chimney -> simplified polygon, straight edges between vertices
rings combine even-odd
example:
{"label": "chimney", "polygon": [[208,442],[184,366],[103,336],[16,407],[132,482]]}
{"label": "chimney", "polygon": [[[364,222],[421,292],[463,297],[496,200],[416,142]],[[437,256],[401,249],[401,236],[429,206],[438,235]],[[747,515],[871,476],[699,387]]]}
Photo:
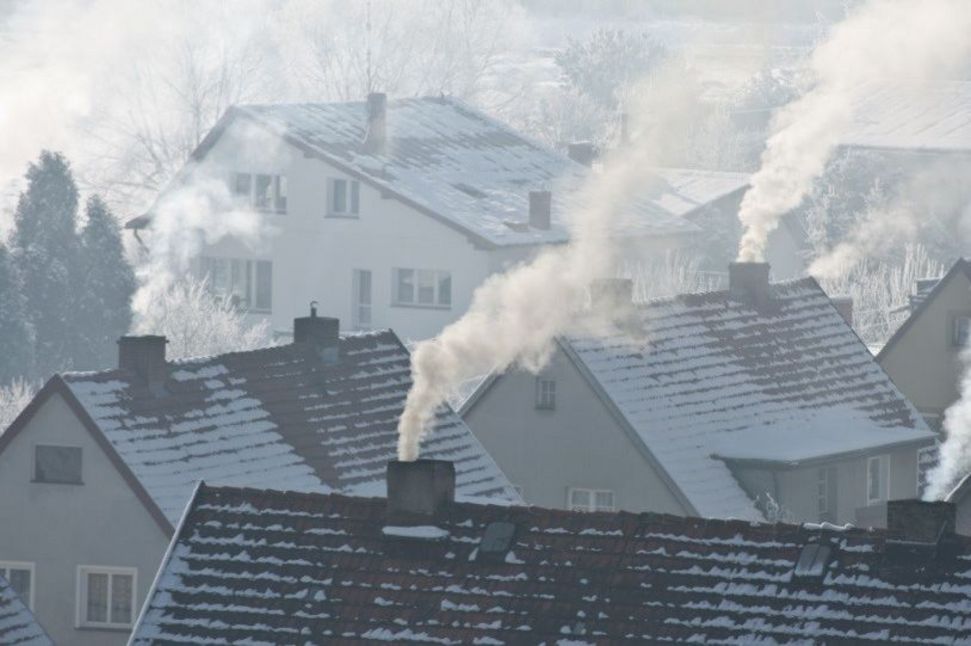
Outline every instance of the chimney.
{"label": "chimney", "polygon": [[121,337],[118,342],[119,349],[118,368],[132,373],[144,381],[152,392],[156,394],[163,388],[168,375],[165,351],[167,340],[165,336],[152,335],[132,336],[127,335]]}
{"label": "chimney", "polygon": [[839,295],[831,297],[831,302],[849,326],[853,326],[853,308],[854,304],[852,296],[846,295]]}
{"label": "chimney", "polygon": [[930,502],[913,499],[892,500],[887,503],[887,529],[903,542],[931,545],[938,544],[941,539],[954,535],[956,524],[956,508],[954,503],[940,501]]}
{"label": "chimney", "polygon": [[443,460],[420,459],[413,461],[389,461],[387,469],[387,524],[392,525],[404,526],[433,525],[441,518],[455,498],[455,470],[452,462]]}
{"label": "chimney", "polygon": [[633,302],[633,280],[625,278],[603,278],[594,280],[590,285],[591,307],[596,308],[617,309],[630,306]]}
{"label": "chimney", "polygon": [[370,93],[367,98],[367,129],[364,142],[364,151],[370,154],[384,154],[386,150],[386,125],[387,99],[385,93]]}
{"label": "chimney", "polygon": [[576,142],[568,144],[568,154],[569,158],[587,167],[592,167],[594,159],[596,158],[596,150],[592,142]]}
{"label": "chimney", "polygon": [[729,266],[729,295],[737,299],[743,300],[757,308],[763,308],[771,299],[771,294],[769,282],[769,272],[770,268],[768,263],[744,262],[732,262]]}
{"label": "chimney", "polygon": [[529,196],[529,223],[531,227],[542,230],[549,230],[551,226],[551,191],[530,191]]}
{"label": "chimney", "polygon": [[294,318],[293,343],[298,344],[307,344],[314,347],[325,363],[336,363],[339,358],[339,319],[335,318],[317,316],[316,302],[311,302],[310,316]]}

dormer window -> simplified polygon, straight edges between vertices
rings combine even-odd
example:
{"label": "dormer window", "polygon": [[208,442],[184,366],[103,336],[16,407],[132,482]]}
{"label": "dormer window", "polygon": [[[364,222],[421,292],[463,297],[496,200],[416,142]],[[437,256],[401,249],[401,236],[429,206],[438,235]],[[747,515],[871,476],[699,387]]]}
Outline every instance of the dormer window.
{"label": "dormer window", "polygon": [[328,181],[328,216],[339,217],[355,217],[359,216],[360,186],[358,180],[351,180],[332,178]]}
{"label": "dormer window", "polygon": [[287,213],[288,186],[286,176],[282,175],[239,173],[235,173],[232,185],[234,195],[242,202],[260,211],[270,211],[278,213]]}

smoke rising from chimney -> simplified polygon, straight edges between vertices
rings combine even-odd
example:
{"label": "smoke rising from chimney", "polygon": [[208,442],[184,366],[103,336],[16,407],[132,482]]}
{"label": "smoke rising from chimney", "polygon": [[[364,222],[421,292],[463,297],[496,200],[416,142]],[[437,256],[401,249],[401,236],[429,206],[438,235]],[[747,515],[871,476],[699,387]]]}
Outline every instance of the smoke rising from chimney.
{"label": "smoke rising from chimney", "polygon": [[971,348],[966,348],[962,351],[961,358],[963,372],[959,386],[959,400],[945,411],[943,426],[946,438],[940,447],[938,466],[928,474],[928,483],[924,496],[925,500],[939,500],[945,497],[964,475],[968,474],[971,461]]}
{"label": "smoke rising from chimney", "polygon": [[813,53],[810,66],[816,82],[808,92],[779,111],[774,120],[762,161],[741,204],[739,216],[744,228],[738,255],[740,261],[763,261],[768,238],[786,212],[798,206],[820,174],[852,121],[855,107],[876,81],[904,83],[914,80],[958,74],[966,67],[971,49],[971,40],[967,36],[971,27],[971,5],[963,0],[932,0],[921,2],[906,0],[872,0],[834,28]]}

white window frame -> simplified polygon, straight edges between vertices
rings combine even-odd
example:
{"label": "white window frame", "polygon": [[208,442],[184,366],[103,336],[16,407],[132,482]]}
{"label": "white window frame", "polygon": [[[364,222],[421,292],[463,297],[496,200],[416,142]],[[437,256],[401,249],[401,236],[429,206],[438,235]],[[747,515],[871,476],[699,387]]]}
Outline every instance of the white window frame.
{"label": "white window frame", "polygon": [[35,601],[36,589],[35,562],[13,561],[4,561],[0,560],[0,576],[3,576],[10,585],[9,570],[26,570],[29,572],[30,586],[30,598],[21,600],[33,611]]}
{"label": "white window frame", "polygon": [[[570,487],[567,491],[566,508],[571,511],[589,512],[600,511],[616,511],[616,498],[613,490],[603,489],[595,489],[576,487]],[[597,505],[597,494],[610,495],[611,505],[601,507]],[[581,493],[588,497],[588,503],[585,505],[574,503],[574,496]]]}
{"label": "white window frame", "polygon": [[[889,500],[890,486],[890,456],[886,454],[866,457],[865,501],[868,506],[880,503]],[[872,498],[870,495],[871,469],[875,463],[877,466],[878,478],[882,478],[878,483],[878,488],[882,490],[877,498]]]}
{"label": "white window frame", "polygon": [[[373,272],[368,269],[352,269],[352,325],[354,330],[361,331],[367,331],[372,329],[374,324],[373,318],[374,310],[374,291]],[[369,288],[367,293],[369,302],[363,303],[361,297],[362,278],[366,273],[369,284]],[[367,322],[364,322],[364,314],[366,313]]]}
{"label": "white window frame", "polygon": [[[240,305],[240,310],[251,313],[266,314],[272,313],[273,303],[273,261],[265,259],[232,258],[219,256],[200,256],[198,260],[198,273],[201,278],[206,278],[209,282],[209,288],[220,297],[227,297],[231,298],[235,295],[232,291],[232,263],[241,263],[245,276],[243,288],[246,292],[245,297],[245,302]],[[270,276],[269,291],[269,307],[257,307],[259,267],[260,263],[265,263],[269,265]],[[214,284],[212,274],[212,265],[217,262],[224,263],[228,282],[228,292],[224,290],[224,286]]]}
{"label": "white window frame", "polygon": [[[287,176],[283,174],[264,172],[254,172],[234,171],[231,176],[231,191],[233,196],[240,200],[245,199],[247,205],[261,212],[284,214],[288,212],[289,188]],[[271,190],[270,205],[266,207],[257,205],[256,187],[257,183],[256,178],[259,176],[267,176],[271,178]],[[249,176],[249,189],[247,197],[237,192],[238,179],[242,176]],[[281,197],[286,201],[281,205]]]}
{"label": "white window frame", "polygon": [[551,411],[556,409],[556,380],[549,377],[537,376],[535,384],[535,408],[539,410]]}
{"label": "white window frame", "polygon": [[[350,218],[355,219],[360,217],[360,184],[359,180],[339,177],[332,177],[327,179],[327,204],[326,217]],[[337,182],[343,182],[344,206],[342,210],[337,209],[335,205],[335,200],[337,193]]]}
{"label": "white window frame", "polygon": [[[138,590],[137,568],[114,566],[81,565],[77,566],[76,602],[76,628],[124,629],[128,630],[132,628],[140,610],[137,604]],[[88,574],[103,574],[108,576],[107,601],[108,622],[98,622],[88,621],[85,616],[87,601],[87,578]],[[113,575],[127,575],[132,577],[131,616],[130,622],[126,623],[111,622],[111,606]]]}
{"label": "white window frame", "polygon": [[[408,267],[393,267],[392,272],[392,307],[407,307],[432,309],[451,310],[454,299],[454,284],[451,271],[445,270],[421,269]],[[420,284],[419,277],[421,273],[433,275],[433,297],[431,303],[421,303],[419,297]],[[400,292],[400,272],[412,272],[412,300],[404,300]],[[443,303],[441,286],[444,277],[449,280],[448,303]]]}

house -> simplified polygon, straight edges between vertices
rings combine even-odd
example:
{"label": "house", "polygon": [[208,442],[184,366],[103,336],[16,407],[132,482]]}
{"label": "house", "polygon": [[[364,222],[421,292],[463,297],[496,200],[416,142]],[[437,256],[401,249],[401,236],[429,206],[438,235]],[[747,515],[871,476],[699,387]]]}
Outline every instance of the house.
{"label": "house", "polygon": [[[14,568],[32,592],[32,608],[56,642],[82,646],[126,643],[133,621],[196,482],[361,495],[383,494],[385,462],[396,454],[396,426],[410,383],[410,356],[396,335],[389,330],[339,336],[337,320],[313,315],[295,320],[294,344],[183,361],[165,361],[165,337],[124,337],[120,342],[118,368],[100,372],[67,374],[53,377],[0,438],[0,564]],[[456,462],[458,495],[520,500],[503,474],[452,410],[441,410],[426,453]]]}
{"label": "house", "polygon": [[388,641],[454,644],[585,644],[681,642],[708,643],[779,643],[854,642],[963,643],[971,639],[971,607],[967,602],[967,581],[971,574],[971,539],[954,534],[953,505],[895,500],[888,514],[889,531],[695,518],[653,513],[584,513],[541,508],[453,502],[449,497],[448,463],[420,461],[389,464],[387,498],[355,498],[332,494],[303,494],[203,485],[195,492],[141,613],[131,643],[140,646],[168,643],[347,643]]}
{"label": "house", "polygon": [[962,368],[960,353],[966,344],[971,323],[971,263],[961,258],[928,290],[929,282],[922,281],[910,315],[877,354],[877,360],[898,387],[916,407],[934,429],[940,429],[945,410],[959,398],[958,390]]}
{"label": "house", "polygon": [[917,496],[917,450],[932,444],[936,436],[884,372],[813,278],[770,285],[767,264],[733,263],[728,290],[633,304],[629,318],[616,329],[599,336],[560,337],[550,362],[538,375],[516,370],[488,377],[459,410],[466,422],[529,503],[549,508],[646,511],[706,517],[754,520],[789,518],[801,521],[878,524],[875,508],[887,500]]}
{"label": "house", "polygon": [[9,646],[55,646],[53,642],[37,622],[27,605],[28,601],[24,600],[2,574],[0,574],[0,643]]}
{"label": "house", "polygon": [[[567,156],[548,149],[455,99],[438,97],[387,101],[383,94],[371,94],[367,102],[285,105],[244,105],[231,107],[194,152],[190,161],[150,211],[126,224],[147,245],[152,246],[152,222],[160,206],[188,184],[227,187],[233,199],[225,206],[259,211],[266,231],[257,242],[229,236],[202,249],[195,268],[219,292],[233,297],[254,319],[269,320],[273,330],[285,337],[291,320],[313,299],[357,330],[390,327],[406,340],[428,339],[465,312],[475,289],[489,276],[534,256],[542,248],[567,242],[566,214],[578,204],[577,188],[593,170]],[[735,219],[736,206],[749,181],[745,174],[659,168],[615,234],[638,259],[678,249],[701,253],[712,239],[735,249],[719,230],[704,232],[698,223],[719,212],[718,222]],[[590,152],[581,145],[571,148],[574,157],[589,163]],[[784,246],[777,255],[793,257]]]}

